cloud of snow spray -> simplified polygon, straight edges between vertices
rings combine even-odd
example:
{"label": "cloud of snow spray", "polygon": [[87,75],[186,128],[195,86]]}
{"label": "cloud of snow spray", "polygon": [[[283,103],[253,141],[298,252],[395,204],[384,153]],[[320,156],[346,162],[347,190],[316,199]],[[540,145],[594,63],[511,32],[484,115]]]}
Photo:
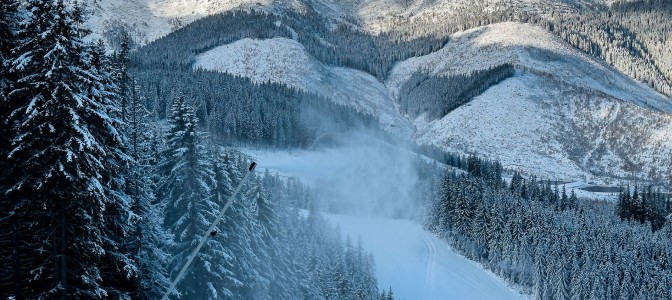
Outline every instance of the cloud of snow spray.
{"label": "cloud of snow spray", "polygon": [[317,192],[318,204],[323,209],[329,212],[397,218],[413,218],[418,212],[415,189],[419,178],[414,163],[416,155],[398,145],[394,145],[364,134],[358,134],[354,136],[348,135],[348,142],[341,146],[326,148],[318,150],[298,150],[283,154],[275,154],[273,159],[266,162],[264,166],[290,176],[295,176],[307,183]]}

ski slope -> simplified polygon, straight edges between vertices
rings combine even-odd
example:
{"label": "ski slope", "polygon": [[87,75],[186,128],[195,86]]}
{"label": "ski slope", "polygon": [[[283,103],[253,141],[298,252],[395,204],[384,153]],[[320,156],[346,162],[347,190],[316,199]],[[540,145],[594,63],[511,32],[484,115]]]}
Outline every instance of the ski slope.
{"label": "ski slope", "polygon": [[326,215],[333,224],[338,226],[343,234],[350,236],[354,242],[360,237],[365,249],[373,253],[375,260],[375,271],[379,287],[384,290],[392,287],[396,299],[436,300],[441,299],[521,299],[525,297],[511,289],[507,284],[475,263],[453,252],[445,243],[410,220],[398,220],[340,215]]}
{"label": "ski slope", "polygon": [[[339,228],[344,236],[350,236],[353,241],[361,240],[366,251],[374,254],[376,275],[379,287],[386,290],[391,286],[397,299],[417,300],[430,299],[519,299],[524,297],[514,291],[500,279],[477,264],[452,251],[446,244],[409,219],[392,219],[395,209],[413,211],[412,187],[417,178],[417,174],[412,165],[413,155],[395,147],[369,140],[366,146],[356,145],[310,151],[278,151],[239,149],[258,162],[260,173],[265,169],[287,176],[297,177],[312,186],[325,200],[343,204],[350,208],[341,214],[330,214],[325,217]],[[403,197],[392,198],[384,191],[390,191]]]}

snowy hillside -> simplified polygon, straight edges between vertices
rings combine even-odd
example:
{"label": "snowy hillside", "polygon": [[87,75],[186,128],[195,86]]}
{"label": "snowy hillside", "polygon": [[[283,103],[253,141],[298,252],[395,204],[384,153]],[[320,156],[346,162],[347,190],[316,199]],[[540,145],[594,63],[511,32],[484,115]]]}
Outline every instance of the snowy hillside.
{"label": "snowy hillside", "polygon": [[[95,14],[87,23],[97,37],[110,28],[123,24],[133,32],[136,41],[145,44],[165,35],[199,18],[239,8],[251,8],[277,12],[287,9],[302,11],[309,5],[325,16],[344,21],[356,20],[357,24],[367,31],[378,32],[393,30],[395,22],[401,17],[413,19],[440,19],[455,15],[461,11],[474,5],[473,1],[459,0],[427,1],[423,0],[318,0],[311,1],[299,0],[130,0],[99,0],[88,4]],[[478,3],[485,10],[495,10],[510,6],[528,10],[543,11],[551,7],[558,11],[567,11],[588,5],[607,4],[614,0],[579,0],[569,1],[547,0],[488,0]]]}
{"label": "snowy hillside", "polygon": [[634,103],[642,106],[670,112],[672,108],[672,103],[669,99],[601,62],[590,57],[569,46],[552,34],[538,27],[532,25],[512,22],[505,22],[473,29],[452,35],[449,43],[441,50],[425,56],[410,59],[400,63],[393,69],[386,84],[394,96],[398,96],[398,90],[413,73],[420,71],[433,75],[444,76],[469,73],[478,70],[507,63],[532,70],[574,86],[597,91],[618,99]]}
{"label": "snowy hillside", "polygon": [[442,50],[425,56],[410,59],[396,65],[386,83],[395,99],[399,94],[399,89],[416,71],[436,76],[464,74],[506,63],[514,64],[518,70],[515,76],[492,87],[466,105],[439,120],[426,120],[421,117],[416,120],[418,140],[423,143],[439,145],[449,150],[467,153],[476,153],[499,159],[507,167],[520,170],[547,178],[582,178],[588,171],[602,175],[624,177],[633,175],[642,178],[659,177],[669,165],[669,160],[663,159],[672,153],[670,100],[649,88],[567,46],[554,36],[534,26],[516,23],[501,23],[456,34]]}
{"label": "snowy hillside", "polygon": [[[478,28],[455,34],[444,48],[434,53],[400,62],[394,67],[384,85],[369,74],[356,70],[326,65],[312,57],[298,41],[285,38],[276,38],[264,40],[244,39],[212,49],[198,56],[193,67],[218,71],[249,78],[258,83],[275,82],[318,94],[380,117],[382,125],[390,131],[426,144],[433,144],[453,152],[474,153],[501,160],[505,167],[552,179],[582,179],[593,174],[604,183],[615,184],[620,182],[606,179],[633,177],[662,180],[670,161],[663,158],[672,154],[670,111],[672,107],[669,99],[602,63],[567,45],[557,37],[537,27],[526,24],[508,22]],[[398,112],[393,99],[398,100],[400,90],[414,74],[420,72],[432,76],[448,76],[466,74],[506,63],[514,65],[517,70],[514,77],[492,87],[467,105],[459,108],[440,120],[427,120],[421,117],[412,122]],[[629,132],[629,138],[622,133]]]}
{"label": "snowy hillside", "polygon": [[[664,175],[672,152],[672,118],[669,114],[642,109],[634,105],[595,95],[587,95],[580,91],[569,87],[565,90],[547,88],[552,81],[534,74],[519,72],[516,76],[500,83],[440,120],[428,122],[418,120],[418,138],[421,143],[435,144],[452,151],[467,153],[476,153],[501,160],[505,167],[552,179],[579,179],[591,172],[608,177],[615,175],[621,177],[635,175],[645,178],[651,175]],[[631,132],[631,137],[624,135],[624,131]],[[613,181],[606,183],[619,184]]]}
{"label": "snowy hillside", "polygon": [[230,10],[235,8],[248,7],[262,8],[271,4],[273,0],[100,0],[95,3],[89,3],[89,7],[93,10],[94,16],[88,20],[88,25],[93,31],[95,36],[99,36],[104,32],[114,27],[123,24],[132,32],[136,41],[142,44],[150,42],[171,32],[199,18]]}
{"label": "snowy hillside", "polygon": [[508,285],[491,273],[485,270],[478,264],[467,259],[452,251],[447,244],[409,220],[382,219],[341,215],[327,215],[326,217],[339,227],[343,235],[349,236],[355,244],[360,238],[366,249],[374,254],[376,275],[380,289],[392,288],[397,299],[437,300],[442,299],[524,299],[523,296],[511,289]]}
{"label": "snowy hillside", "polygon": [[477,11],[492,11],[499,10],[509,7],[529,11],[544,13],[553,10],[560,12],[574,11],[588,7],[610,4],[614,0],[568,0],[564,1],[552,0],[487,0],[483,1],[455,0],[428,1],[424,0],[318,0],[313,3],[316,10],[323,14],[336,18],[346,17],[357,20],[363,29],[372,32],[382,32],[395,30],[395,23],[400,22],[421,20],[425,21],[429,20],[437,24],[454,17],[465,11],[471,10],[478,6]]}
{"label": "snowy hillside", "polygon": [[285,38],[276,38],[264,40],[246,39],[215,48],[200,55],[196,59],[193,68],[212,70],[249,78],[258,83],[269,82],[281,83],[291,87],[317,94],[331,99],[338,103],[354,107],[359,111],[367,112],[378,117],[382,126],[391,132],[398,133],[403,136],[408,136],[412,131],[411,124],[398,113],[390,96],[384,85],[374,77],[367,73],[352,69],[325,65],[312,57],[301,44],[293,40]]}

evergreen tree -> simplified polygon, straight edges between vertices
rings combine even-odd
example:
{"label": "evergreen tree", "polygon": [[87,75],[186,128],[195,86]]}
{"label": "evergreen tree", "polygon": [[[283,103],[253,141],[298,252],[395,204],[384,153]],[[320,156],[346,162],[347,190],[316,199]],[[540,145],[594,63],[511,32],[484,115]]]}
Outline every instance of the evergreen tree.
{"label": "evergreen tree", "polygon": [[[201,236],[207,231],[211,222],[215,219],[220,207],[213,197],[213,188],[215,184],[214,174],[204,146],[201,143],[203,135],[197,131],[197,120],[191,107],[186,103],[184,97],[178,97],[171,108],[170,125],[163,160],[160,165],[164,175],[158,186],[157,194],[160,200],[166,204],[165,226],[174,236],[174,245],[171,250],[172,260],[169,266],[170,278],[174,279],[200,240]],[[195,259],[190,268],[177,286],[177,291],[184,297],[196,299],[214,299],[231,296],[231,292],[225,282],[233,275],[226,265],[233,256],[217,235],[208,241]]]}
{"label": "evergreen tree", "polygon": [[128,196],[124,192],[124,182],[120,173],[128,159],[123,146],[124,138],[117,129],[119,124],[113,113],[118,110],[108,72],[98,67],[105,59],[102,54],[83,42],[82,13],[78,6],[68,7],[60,0],[29,0],[25,2],[26,18],[19,27],[15,59],[11,63],[13,73],[17,75],[17,81],[9,95],[11,100],[8,120],[11,124],[9,158],[14,166],[10,169],[12,181],[7,195],[16,201],[12,211],[18,225],[17,239],[23,242],[16,250],[31,258],[20,263],[22,269],[17,277],[21,278],[25,297],[88,299],[110,296],[127,298],[130,287],[126,282],[106,281],[108,267],[119,271],[117,278],[133,276],[134,262],[124,253],[119,251],[130,217]]}
{"label": "evergreen tree", "polygon": [[[133,234],[138,218],[132,208],[134,203],[128,192],[128,172],[132,162],[132,157],[128,154],[126,132],[122,130],[118,132],[121,139],[119,143],[123,145],[123,149],[109,149],[108,153],[114,154],[108,156],[106,164],[109,170],[114,173],[112,179],[107,181],[103,187],[107,190],[109,200],[106,204],[105,225],[102,230],[104,245],[106,251],[101,268],[102,279],[108,292],[108,296],[121,299],[128,298],[139,289],[137,282],[137,259],[135,255],[137,248],[133,248]],[[120,115],[118,86],[114,77],[114,66],[105,54],[105,48],[102,40],[86,48],[91,51],[90,58],[86,64],[88,73],[95,76],[99,79],[90,83],[87,90],[89,96],[105,106],[111,121],[119,128],[123,128],[119,119]],[[125,191],[120,194],[116,191]]]}
{"label": "evergreen tree", "polygon": [[129,33],[125,31],[123,31],[121,40],[120,49],[116,56],[117,67],[118,71],[116,75],[119,83],[119,91],[121,106],[121,118],[125,121],[128,115],[127,108],[133,104],[128,103],[132,101],[131,97],[137,96],[137,91],[135,88],[135,84],[129,73],[130,54],[131,40]]}
{"label": "evergreen tree", "polygon": [[[10,66],[12,58],[12,49],[16,46],[15,31],[18,24],[18,16],[16,11],[18,2],[11,0],[0,0],[0,100],[3,106],[4,106],[7,101],[7,97],[13,83],[10,71]],[[2,109],[3,114],[8,111],[6,110]]]}
{"label": "evergreen tree", "polygon": [[156,164],[152,161],[154,135],[156,126],[148,121],[152,119],[137,93],[133,92],[130,98],[128,116],[126,125],[129,147],[129,153],[133,159],[133,163],[129,168],[127,176],[129,182],[127,186],[128,192],[133,201],[133,212],[140,218],[136,222],[136,227],[132,235],[133,240],[131,249],[137,260],[139,288],[134,298],[141,299],[155,299],[160,298],[168,287],[170,282],[165,268],[170,261],[170,256],[167,251],[172,244],[173,237],[163,227],[163,217],[165,213],[165,203],[157,201],[154,192],[155,186],[152,176],[156,171]]}
{"label": "evergreen tree", "polygon": [[570,193],[569,202],[569,208],[572,209],[576,209],[576,208],[578,204],[578,200],[575,192],[573,188]]}
{"label": "evergreen tree", "polygon": [[[267,194],[262,185],[261,179],[257,176],[252,184],[252,187],[247,198],[251,200],[254,207],[256,225],[255,236],[255,252],[260,261],[260,275],[256,280],[256,293],[263,291],[266,297],[273,295],[281,295],[288,296],[281,285],[276,283],[283,280],[279,275],[282,274],[282,269],[277,265],[281,263],[282,257],[277,254],[280,246],[277,240],[279,234],[277,208],[275,204]],[[258,295],[256,299],[262,299]]]}
{"label": "evergreen tree", "polygon": [[[268,287],[258,280],[265,281],[260,273],[263,269],[259,254],[254,252],[260,245],[261,241],[257,231],[257,226],[253,214],[256,210],[254,201],[248,197],[250,193],[240,193],[232,203],[224,217],[220,227],[223,233],[221,237],[223,243],[228,246],[231,252],[236,254],[230,266],[236,280],[229,283],[230,289],[235,297],[249,298],[254,296],[257,288],[265,289]],[[240,157],[225,154],[219,161],[218,172],[225,172],[225,174],[217,175],[218,180],[217,193],[220,198],[221,206],[232,195],[233,187],[238,186],[243,177],[242,170],[247,170],[248,164]]]}
{"label": "evergreen tree", "polygon": [[638,191],[638,186],[635,186],[632,196],[631,201],[632,208],[631,209],[632,218],[637,221],[641,223],[645,222],[644,221],[644,209],[643,205],[642,200]]}
{"label": "evergreen tree", "polygon": [[565,210],[570,206],[569,203],[568,194],[567,196],[565,185],[563,185],[561,194],[560,203],[560,209],[564,211]]}

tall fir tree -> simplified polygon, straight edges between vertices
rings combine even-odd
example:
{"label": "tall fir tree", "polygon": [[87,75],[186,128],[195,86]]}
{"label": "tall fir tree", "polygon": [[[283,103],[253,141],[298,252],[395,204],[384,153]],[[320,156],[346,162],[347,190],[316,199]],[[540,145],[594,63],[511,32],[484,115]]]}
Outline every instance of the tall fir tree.
{"label": "tall fir tree", "polygon": [[[256,225],[253,218],[254,205],[251,198],[246,197],[250,193],[241,193],[233,201],[224,217],[220,226],[222,234],[220,238],[235,255],[230,267],[234,275],[235,281],[228,282],[234,297],[247,298],[254,297],[255,289],[262,287],[257,280],[260,276],[260,258],[253,248],[259,244],[259,238],[254,234]],[[218,180],[217,193],[221,206],[232,195],[233,189],[227,186],[237,187],[243,177],[243,170],[247,170],[247,164],[239,157],[226,154],[217,160],[218,166],[217,171],[226,173],[217,175]]]}
{"label": "tall fir tree", "polygon": [[[170,249],[173,258],[169,266],[170,278],[174,279],[202,237],[206,232],[219,211],[220,206],[213,197],[213,187],[215,187],[215,175],[205,147],[201,142],[203,135],[197,131],[197,119],[191,107],[185,101],[184,97],[178,97],[174,102],[171,109],[170,124],[163,160],[160,165],[163,172],[163,177],[158,186],[158,198],[166,204],[165,226],[174,236],[175,245]],[[228,266],[233,254],[221,241],[221,234],[208,240],[176,288],[183,297],[191,299],[216,299],[231,297],[230,286],[225,283],[234,277]]]}
{"label": "tall fir tree", "polygon": [[36,298],[91,299],[112,296],[128,298],[128,288],[124,283],[104,280],[106,265],[119,271],[118,277],[130,277],[135,265],[121,252],[117,252],[121,236],[131,213],[127,208],[128,199],[123,190],[124,180],[120,176],[120,170],[128,159],[123,146],[124,138],[117,129],[119,125],[113,114],[118,109],[107,73],[99,67],[104,59],[98,51],[82,41],[84,35],[82,11],[79,6],[66,6],[61,0],[27,0],[25,4],[26,14],[17,33],[18,41],[11,67],[17,79],[16,85],[9,94],[10,102],[8,121],[10,142],[8,157],[12,163],[10,188],[6,194],[15,201],[11,213],[17,224],[17,250],[30,259],[22,261],[16,277],[21,280],[24,294],[17,297]]}
{"label": "tall fir tree", "polygon": [[143,99],[136,93],[137,87],[134,87],[130,95],[129,108],[125,130],[128,136],[129,152],[133,159],[133,163],[129,168],[127,176],[129,182],[127,186],[128,193],[133,200],[133,211],[139,218],[132,236],[132,241],[130,249],[137,259],[138,269],[138,284],[139,288],[133,299],[156,299],[161,297],[170,284],[167,274],[166,267],[170,261],[168,250],[172,243],[173,237],[163,227],[163,217],[165,213],[165,203],[157,201],[154,193],[155,185],[152,177],[156,170],[156,165],[153,160],[154,147],[153,142],[157,138],[153,136],[157,131],[155,123],[151,122],[151,115],[143,104]]}

